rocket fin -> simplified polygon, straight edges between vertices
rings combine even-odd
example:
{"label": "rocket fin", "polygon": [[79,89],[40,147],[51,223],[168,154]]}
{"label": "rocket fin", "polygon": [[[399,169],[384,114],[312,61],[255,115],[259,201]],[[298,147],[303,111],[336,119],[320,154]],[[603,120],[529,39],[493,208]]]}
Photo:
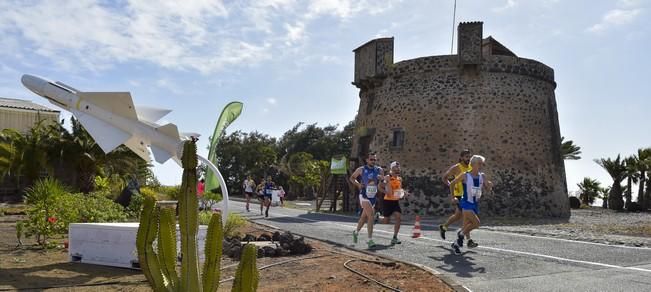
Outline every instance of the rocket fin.
{"label": "rocket fin", "polygon": [[129,92],[79,92],[76,94],[80,97],[80,101],[85,100],[92,104],[114,114],[134,120],[137,120],[138,118],[131,96]]}
{"label": "rocket fin", "polygon": [[111,125],[90,115],[78,112],[77,111],[76,116],[80,122],[104,152],[108,153],[127,141],[132,135]]}
{"label": "rocket fin", "polygon": [[146,121],[151,123],[155,123],[156,122],[171,112],[171,110],[167,109],[158,108],[145,106],[137,106],[136,110],[138,118],[142,121]]}
{"label": "rocket fin", "polygon": [[154,158],[157,162],[162,164],[168,160],[173,156],[170,152],[163,149],[155,145],[150,145]]}
{"label": "rocket fin", "polygon": [[156,132],[157,131],[167,136],[176,139],[174,140],[179,140],[180,138],[178,129],[176,125],[171,123],[169,123],[162,126],[156,128]]}
{"label": "rocket fin", "polygon": [[147,147],[147,143],[140,137],[134,135],[123,144],[127,147],[148,163],[152,162],[151,161],[149,151]]}

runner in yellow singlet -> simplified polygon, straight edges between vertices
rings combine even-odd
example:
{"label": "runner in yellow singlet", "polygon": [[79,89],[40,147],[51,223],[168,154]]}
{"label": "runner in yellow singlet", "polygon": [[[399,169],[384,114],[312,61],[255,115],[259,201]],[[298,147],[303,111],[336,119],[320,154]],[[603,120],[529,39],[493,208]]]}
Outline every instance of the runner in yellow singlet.
{"label": "runner in yellow singlet", "polygon": [[[460,154],[459,162],[453,165],[443,174],[442,178],[443,182],[447,185],[457,177],[471,170],[470,162],[471,154],[470,150],[465,149]],[[451,202],[455,209],[454,214],[450,216],[444,224],[439,225],[440,235],[442,239],[445,239],[445,234],[449,225],[462,219],[462,210],[460,204],[460,199],[463,194],[463,187],[461,183],[457,183],[454,187],[454,193],[451,193]]]}

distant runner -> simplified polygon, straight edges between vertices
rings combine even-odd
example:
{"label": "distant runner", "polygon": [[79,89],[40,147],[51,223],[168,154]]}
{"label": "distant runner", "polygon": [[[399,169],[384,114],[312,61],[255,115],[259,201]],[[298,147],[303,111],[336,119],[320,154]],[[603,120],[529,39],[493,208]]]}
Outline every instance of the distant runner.
{"label": "distant runner", "polygon": [[259,184],[257,185],[256,190],[258,200],[260,203],[260,215],[263,215],[263,211],[264,203],[265,199],[264,194],[265,178],[263,177],[262,177]]}
{"label": "distant runner", "polygon": [[254,190],[256,186],[255,181],[254,182],[251,175],[249,175],[245,181],[244,179],[243,185],[243,189],[245,194],[246,200],[246,211],[250,213],[250,208],[249,206],[251,197],[253,196]]}
{"label": "distant runner", "polygon": [[450,188],[453,196],[451,202],[455,209],[454,214],[450,216],[444,224],[439,225],[440,235],[442,239],[446,239],[445,235],[449,225],[462,219],[462,211],[460,203],[461,196],[463,195],[463,187],[460,182],[455,185],[450,183],[454,179],[472,169],[469,163],[471,155],[470,151],[466,149],[460,153],[459,162],[453,165],[443,174],[442,179],[447,186],[453,185],[454,189]]}
{"label": "distant runner", "polygon": [[[358,239],[359,230],[367,223],[368,240],[367,244],[370,249],[376,246],[372,238],[374,219],[374,206],[377,201],[376,195],[377,195],[379,189],[380,181],[383,177],[383,172],[382,168],[376,166],[377,156],[373,153],[367,155],[366,166],[359,167],[351,176],[350,181],[360,190],[359,195],[360,204],[363,210],[360,216],[356,230],[353,233],[353,241],[356,245]],[[361,182],[356,179],[361,176]]]}
{"label": "distant runner", "polygon": [[272,197],[272,193],[275,186],[271,176],[268,176],[266,181],[264,185],[264,204],[266,207],[265,213],[265,217],[269,217],[269,209],[271,205]]}
{"label": "distant runner", "polygon": [[470,158],[470,163],[472,170],[455,178],[450,185],[451,193],[456,183],[461,181],[463,188],[463,195],[461,199],[461,207],[463,211],[463,227],[458,233],[458,237],[456,241],[451,244],[455,254],[461,254],[460,248],[463,247],[464,239],[468,239],[467,247],[473,248],[479,245],[471,239],[470,232],[480,226],[480,221],[478,216],[479,212],[479,201],[483,190],[491,191],[493,185],[481,170],[485,161],[484,157],[479,155],[475,155]]}
{"label": "distant runner", "polygon": [[389,175],[385,176],[384,181],[385,187],[385,191],[383,209],[383,223],[388,224],[391,217],[394,216],[394,234],[390,244],[401,244],[401,242],[398,238],[398,234],[401,226],[401,210],[399,200],[403,198],[406,194],[402,187],[401,168],[399,162],[395,161],[390,164]]}

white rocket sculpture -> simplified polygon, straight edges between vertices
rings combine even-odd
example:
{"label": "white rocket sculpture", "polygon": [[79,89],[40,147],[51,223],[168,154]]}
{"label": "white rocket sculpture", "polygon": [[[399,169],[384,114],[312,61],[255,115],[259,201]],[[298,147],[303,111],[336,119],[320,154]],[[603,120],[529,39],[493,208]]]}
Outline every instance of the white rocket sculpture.
{"label": "white rocket sculpture", "polygon": [[[82,92],[61,82],[54,82],[35,76],[24,74],[21,79],[24,86],[33,92],[45,98],[58,107],[71,112],[75,116],[106,154],[123,144],[146,161],[150,163],[149,147],[157,163],[163,163],[170,159],[175,160],[180,166],[180,158],[183,148],[183,140],[196,138],[200,135],[193,133],[179,133],[176,125],[171,123],[160,125],[155,123],[172,110],[140,106],[136,109],[129,92]],[[211,168],[219,180],[223,195],[224,209],[222,213],[224,223],[226,222],[228,210],[228,192],[222,175],[214,164],[202,156],[198,156],[199,160]]]}

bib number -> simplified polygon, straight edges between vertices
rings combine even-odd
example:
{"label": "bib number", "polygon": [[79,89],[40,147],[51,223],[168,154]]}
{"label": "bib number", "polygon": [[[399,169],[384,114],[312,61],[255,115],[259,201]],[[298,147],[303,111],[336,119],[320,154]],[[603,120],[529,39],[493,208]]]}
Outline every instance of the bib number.
{"label": "bib number", "polygon": [[397,190],[393,190],[393,197],[398,199],[402,199],[404,197],[405,193],[403,189],[395,189]]}
{"label": "bib number", "polygon": [[369,185],[367,186],[366,187],[366,196],[369,198],[375,198],[375,197],[377,193],[377,186],[375,185]]}
{"label": "bib number", "polygon": [[268,189],[264,192],[268,195],[271,195],[272,194],[272,190],[270,189]]}
{"label": "bib number", "polygon": [[475,199],[474,200],[475,202],[481,197],[482,193],[481,187],[474,187],[474,185],[471,189],[472,195]]}

